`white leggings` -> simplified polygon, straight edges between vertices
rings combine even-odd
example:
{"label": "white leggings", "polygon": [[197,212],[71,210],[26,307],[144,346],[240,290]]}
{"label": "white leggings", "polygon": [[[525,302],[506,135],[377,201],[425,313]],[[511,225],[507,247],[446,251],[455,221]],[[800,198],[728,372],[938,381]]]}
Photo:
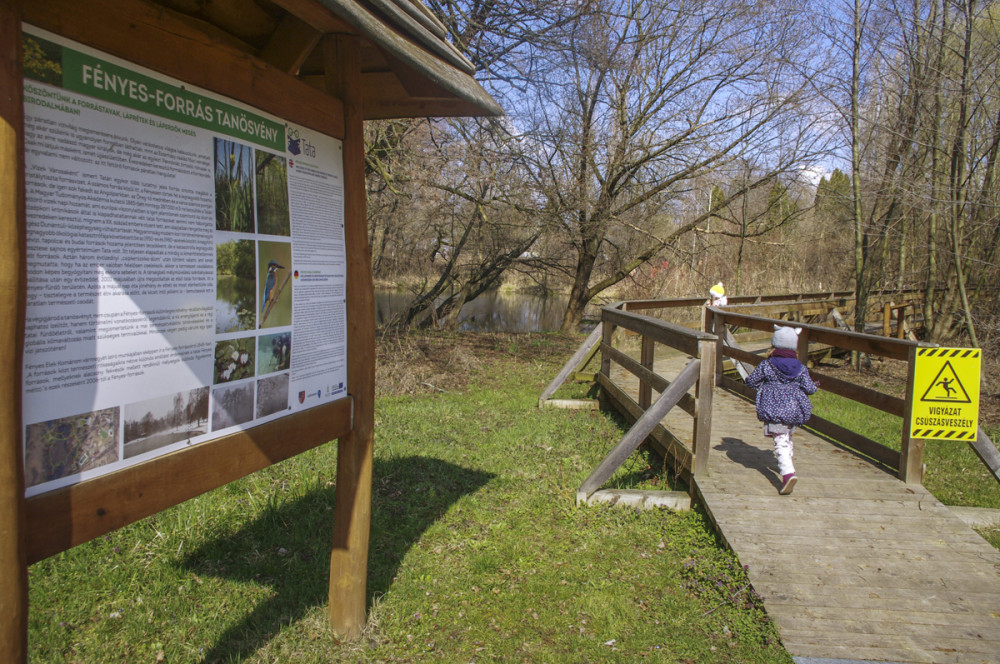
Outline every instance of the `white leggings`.
{"label": "white leggings", "polygon": [[792,462],[793,452],[792,430],[790,429],[788,433],[775,435],[773,439],[774,441],[774,454],[777,460],[779,468],[779,474],[783,476],[796,473]]}

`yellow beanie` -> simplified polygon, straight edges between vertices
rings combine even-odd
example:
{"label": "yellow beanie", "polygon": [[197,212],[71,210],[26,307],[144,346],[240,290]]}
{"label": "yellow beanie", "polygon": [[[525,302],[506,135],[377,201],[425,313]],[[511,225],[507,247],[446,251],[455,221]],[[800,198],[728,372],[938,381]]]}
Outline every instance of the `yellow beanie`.
{"label": "yellow beanie", "polygon": [[724,288],[722,282],[719,282],[710,289],[710,294],[715,295],[713,296],[720,297],[725,295]]}

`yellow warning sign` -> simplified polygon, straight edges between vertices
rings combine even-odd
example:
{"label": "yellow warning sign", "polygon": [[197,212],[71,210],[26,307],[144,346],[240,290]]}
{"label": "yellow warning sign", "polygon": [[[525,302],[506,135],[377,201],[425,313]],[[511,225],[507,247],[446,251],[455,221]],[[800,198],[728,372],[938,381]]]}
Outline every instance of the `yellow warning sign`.
{"label": "yellow warning sign", "polygon": [[914,373],[913,401],[910,434],[912,438],[962,440],[975,440],[977,435],[980,382],[981,351],[977,349],[961,348],[919,348],[917,352]]}

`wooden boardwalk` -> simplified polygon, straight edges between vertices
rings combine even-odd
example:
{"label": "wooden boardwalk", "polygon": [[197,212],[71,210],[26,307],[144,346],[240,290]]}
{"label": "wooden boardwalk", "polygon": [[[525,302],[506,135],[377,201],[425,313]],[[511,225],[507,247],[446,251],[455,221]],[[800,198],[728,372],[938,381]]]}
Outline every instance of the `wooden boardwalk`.
{"label": "wooden boardwalk", "polygon": [[[696,493],[723,538],[748,569],[749,577],[780,633],[783,645],[798,662],[834,660],[898,662],[1000,663],[1000,553],[919,485],[908,485],[848,451],[807,432],[796,430],[794,459],[799,480],[792,495],[782,497],[770,439],[764,437],[751,402],[718,389],[713,404],[712,444],[708,477],[696,481]],[[690,435],[690,417],[669,415],[664,423],[682,439]],[[669,378],[678,373],[685,357],[657,364],[657,372]]]}

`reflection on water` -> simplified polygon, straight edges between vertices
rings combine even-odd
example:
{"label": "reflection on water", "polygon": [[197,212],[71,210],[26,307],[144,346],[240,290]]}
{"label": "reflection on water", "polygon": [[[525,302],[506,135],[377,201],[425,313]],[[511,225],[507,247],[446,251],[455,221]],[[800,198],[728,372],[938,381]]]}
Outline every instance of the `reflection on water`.
{"label": "reflection on water", "polygon": [[220,275],[217,279],[217,297],[215,306],[216,318],[216,334],[254,329],[255,324],[255,282],[251,279],[240,279],[234,276]]}
{"label": "reflection on water", "polygon": [[[519,332],[534,332],[558,330],[569,298],[564,295],[552,295],[545,297],[531,294],[491,291],[464,306],[459,316],[458,329],[462,331]],[[376,324],[380,326],[388,323],[392,316],[404,310],[414,297],[408,293],[376,291]]]}

